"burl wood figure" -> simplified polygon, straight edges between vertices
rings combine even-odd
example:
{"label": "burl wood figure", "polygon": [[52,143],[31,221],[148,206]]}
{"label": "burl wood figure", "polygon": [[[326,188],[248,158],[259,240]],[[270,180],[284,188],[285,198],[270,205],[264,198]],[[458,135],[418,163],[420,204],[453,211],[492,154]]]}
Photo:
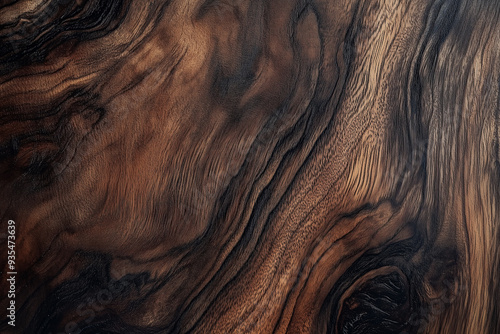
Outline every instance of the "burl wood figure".
{"label": "burl wood figure", "polygon": [[55,334],[228,333],[447,333],[500,334],[500,1],[490,0],[0,0],[0,197],[1,333]]}

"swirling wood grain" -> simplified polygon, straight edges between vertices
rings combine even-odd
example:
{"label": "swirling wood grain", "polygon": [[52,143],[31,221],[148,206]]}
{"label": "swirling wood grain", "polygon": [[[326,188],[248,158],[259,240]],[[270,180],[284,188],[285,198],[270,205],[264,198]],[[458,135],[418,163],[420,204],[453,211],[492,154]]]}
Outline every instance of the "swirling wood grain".
{"label": "swirling wood grain", "polygon": [[[17,222],[17,327],[9,326],[5,317],[0,320],[1,333],[500,333],[500,23],[500,3],[493,0],[251,0],[35,0],[0,0],[0,212],[2,233],[6,232],[8,219]],[[6,234],[2,234],[2,311],[7,307]]]}

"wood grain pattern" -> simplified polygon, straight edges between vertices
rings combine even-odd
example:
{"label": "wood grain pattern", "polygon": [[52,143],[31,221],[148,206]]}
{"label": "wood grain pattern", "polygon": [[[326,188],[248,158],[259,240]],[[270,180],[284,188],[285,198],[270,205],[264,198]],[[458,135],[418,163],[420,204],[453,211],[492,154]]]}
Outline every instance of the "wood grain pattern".
{"label": "wood grain pattern", "polygon": [[7,309],[7,221],[16,221],[17,316],[15,329],[0,318],[0,332],[5,333],[500,333],[500,3],[494,0],[204,0],[112,0],[0,0],[0,155],[1,279],[1,310]]}

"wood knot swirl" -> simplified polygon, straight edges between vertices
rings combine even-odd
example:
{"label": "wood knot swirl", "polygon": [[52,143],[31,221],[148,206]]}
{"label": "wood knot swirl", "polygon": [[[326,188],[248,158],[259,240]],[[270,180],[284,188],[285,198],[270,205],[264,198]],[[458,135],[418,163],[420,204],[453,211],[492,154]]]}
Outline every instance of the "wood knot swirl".
{"label": "wood knot swirl", "polygon": [[412,313],[412,300],[410,296],[409,282],[403,273],[396,268],[384,267],[370,272],[360,278],[345,292],[340,301],[341,305],[337,319],[336,330],[332,333],[345,334],[368,333],[381,334],[396,334],[408,330],[410,317]]}

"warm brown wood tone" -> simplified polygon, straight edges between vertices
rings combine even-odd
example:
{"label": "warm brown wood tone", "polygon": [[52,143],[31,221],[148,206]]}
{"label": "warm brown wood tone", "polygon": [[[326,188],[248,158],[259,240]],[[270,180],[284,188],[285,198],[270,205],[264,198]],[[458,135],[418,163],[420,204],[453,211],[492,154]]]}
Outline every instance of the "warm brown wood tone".
{"label": "warm brown wood tone", "polygon": [[[500,3],[495,0],[150,0],[4,0],[0,2],[0,126],[1,308],[0,333],[500,333]],[[7,324],[7,220],[16,221],[17,316],[15,329]]]}

